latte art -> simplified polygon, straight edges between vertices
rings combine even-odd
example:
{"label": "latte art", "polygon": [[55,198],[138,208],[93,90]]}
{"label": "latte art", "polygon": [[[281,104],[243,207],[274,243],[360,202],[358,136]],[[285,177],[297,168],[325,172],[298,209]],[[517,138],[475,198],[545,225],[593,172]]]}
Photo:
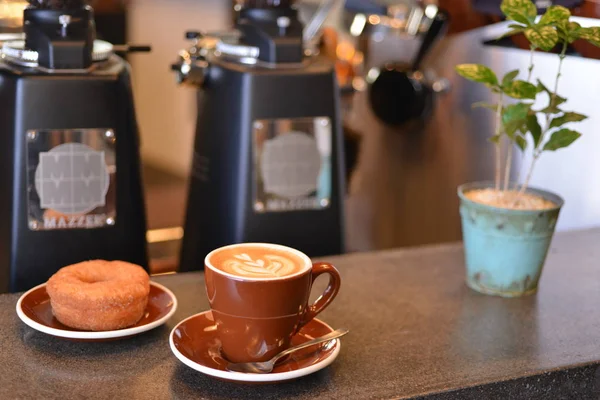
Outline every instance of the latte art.
{"label": "latte art", "polygon": [[224,268],[232,270],[236,275],[247,276],[280,277],[288,275],[294,272],[296,268],[294,263],[291,259],[281,256],[270,254],[265,254],[262,258],[254,259],[245,253],[234,255],[235,259],[225,261]]}
{"label": "latte art", "polygon": [[277,248],[265,247],[246,245],[225,249],[210,256],[210,261],[213,266],[227,273],[246,278],[255,279],[267,279],[280,278],[295,274],[307,268],[307,263],[304,259],[292,252],[281,250]]}

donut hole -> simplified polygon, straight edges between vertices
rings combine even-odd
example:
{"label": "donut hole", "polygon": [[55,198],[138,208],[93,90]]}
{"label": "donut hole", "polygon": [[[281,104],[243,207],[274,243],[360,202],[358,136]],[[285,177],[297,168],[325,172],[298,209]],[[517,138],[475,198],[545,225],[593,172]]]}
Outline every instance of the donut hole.
{"label": "donut hole", "polygon": [[84,277],[79,277],[78,279],[80,282],[90,284],[97,283],[105,281],[106,280],[97,279],[87,276],[82,276]]}
{"label": "donut hole", "polygon": [[79,281],[83,283],[90,284],[105,282],[107,281],[114,280],[115,279],[111,277],[104,274],[100,274],[88,271],[87,273],[82,273],[76,274],[75,278]]}

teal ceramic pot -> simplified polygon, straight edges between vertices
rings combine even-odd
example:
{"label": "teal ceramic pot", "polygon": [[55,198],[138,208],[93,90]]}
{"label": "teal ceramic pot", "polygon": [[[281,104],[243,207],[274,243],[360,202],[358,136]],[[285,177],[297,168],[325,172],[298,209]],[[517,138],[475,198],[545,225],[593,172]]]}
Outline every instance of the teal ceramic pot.
{"label": "teal ceramic pot", "polygon": [[556,204],[555,208],[543,210],[514,210],[504,209],[474,202],[465,197],[465,193],[475,189],[494,188],[493,182],[476,182],[463,185],[458,188],[466,267],[466,284],[474,290],[486,294],[508,297],[516,297],[536,292],[538,284],[560,212],[564,202],[562,198],[552,193],[530,187],[526,192],[540,196]]}

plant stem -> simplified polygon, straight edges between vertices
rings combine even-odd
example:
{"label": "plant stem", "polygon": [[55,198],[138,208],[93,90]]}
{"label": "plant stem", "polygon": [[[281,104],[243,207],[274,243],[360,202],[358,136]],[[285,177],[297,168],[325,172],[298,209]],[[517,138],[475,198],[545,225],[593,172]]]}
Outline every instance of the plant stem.
{"label": "plant stem", "polygon": [[[508,142],[507,156],[505,168],[504,178],[503,191],[508,191],[509,187],[510,174],[512,166],[513,144],[510,139]],[[535,46],[530,44],[530,60],[528,70],[527,82],[531,81],[532,74],[534,67],[534,62]]]}
{"label": "plant stem", "polygon": [[[517,204],[523,194],[526,190],[528,186],[537,160],[543,152],[543,146],[545,142],[545,138],[550,128],[551,118],[550,113],[546,113],[546,123],[537,146],[534,150],[532,162],[525,181],[515,199],[513,206]],[[568,44],[565,40],[560,54],[559,55],[559,62],[558,71],[556,76],[554,90],[550,99],[550,104],[553,104],[558,90],[558,86],[561,75],[563,61],[566,57],[566,52]]]}
{"label": "plant stem", "polygon": [[522,181],[522,179],[521,179],[524,172],[524,170],[525,158],[526,154],[524,150],[522,153],[521,151],[521,158],[519,167],[519,171],[517,173],[517,179],[515,183],[514,190],[517,191],[518,189],[518,182]]}
{"label": "plant stem", "polygon": [[512,141],[509,140],[508,144],[507,157],[505,168],[504,185],[503,190],[506,191],[508,190],[508,186],[509,182],[511,168],[512,162],[513,146],[514,148]]}
{"label": "plant stem", "polygon": [[533,173],[534,167],[537,160],[539,156],[539,154],[534,154],[534,156],[525,181],[520,190],[516,198],[515,199],[513,206],[517,204],[523,194],[528,186]]}
{"label": "plant stem", "polygon": [[566,41],[563,43],[563,47],[561,52],[559,56],[559,64],[558,71],[555,82],[554,92],[552,96],[552,100],[554,100],[558,90],[558,86],[559,80],[562,74],[562,72],[561,74],[563,61],[565,59],[567,47],[568,45]]}
{"label": "plant stem", "polygon": [[496,144],[496,152],[495,156],[496,160],[495,177],[495,190],[498,191],[500,190],[501,173],[501,142],[500,138],[501,128],[501,123],[503,104],[503,95],[501,93],[496,112],[496,124],[495,135],[498,140]]}
{"label": "plant stem", "polygon": [[[513,148],[512,143],[509,143],[508,153],[507,158],[505,169],[504,186],[504,191],[507,191],[509,188],[510,170],[511,170]],[[534,67],[534,62],[535,46],[531,44],[530,49],[530,60],[528,70],[527,82],[531,82],[532,74]],[[533,167],[529,170],[529,174],[530,176]],[[531,178],[529,176],[527,182]],[[517,198],[518,201],[518,195]]]}
{"label": "plant stem", "polygon": [[530,61],[528,69],[528,75],[527,82],[530,82],[532,74],[533,68],[534,70],[534,66],[533,62],[535,50],[535,46],[531,45],[530,48]]}

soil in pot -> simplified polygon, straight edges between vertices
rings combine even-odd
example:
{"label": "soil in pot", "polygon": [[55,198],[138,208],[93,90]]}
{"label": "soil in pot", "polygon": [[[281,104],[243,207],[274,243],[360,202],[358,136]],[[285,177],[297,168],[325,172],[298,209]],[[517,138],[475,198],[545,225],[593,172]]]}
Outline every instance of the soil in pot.
{"label": "soil in pot", "polygon": [[520,196],[518,190],[499,191],[491,188],[484,189],[476,189],[466,192],[465,195],[471,201],[495,207],[516,210],[542,210],[555,208],[557,204],[542,197],[531,193],[522,193]]}

